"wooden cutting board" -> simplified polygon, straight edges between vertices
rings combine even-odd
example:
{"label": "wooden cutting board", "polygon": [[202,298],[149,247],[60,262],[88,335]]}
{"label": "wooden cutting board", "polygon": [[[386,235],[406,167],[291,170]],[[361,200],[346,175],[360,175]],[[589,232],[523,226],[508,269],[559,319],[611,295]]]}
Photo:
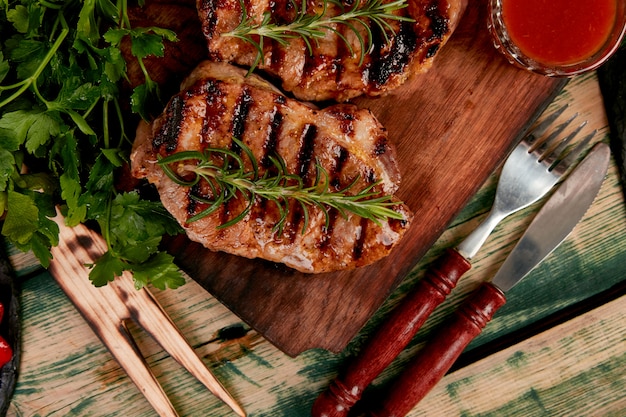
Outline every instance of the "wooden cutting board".
{"label": "wooden cutting board", "polygon": [[283,266],[260,260],[249,260],[221,253],[213,253],[181,237],[170,243],[170,249],[186,272],[237,315],[281,350],[293,357],[310,348],[323,348],[337,353],[342,350],[419,260],[513,147],[521,134],[563,86],[564,82],[528,73],[511,66],[492,46],[487,29],[485,0],[471,1],[459,26],[429,72],[416,75],[404,86],[385,98],[356,100],[357,105],[371,109],[388,130],[390,139],[396,146],[403,179],[398,195],[415,213],[414,221],[404,239],[389,257],[373,265],[353,271],[312,275],[298,273]]}

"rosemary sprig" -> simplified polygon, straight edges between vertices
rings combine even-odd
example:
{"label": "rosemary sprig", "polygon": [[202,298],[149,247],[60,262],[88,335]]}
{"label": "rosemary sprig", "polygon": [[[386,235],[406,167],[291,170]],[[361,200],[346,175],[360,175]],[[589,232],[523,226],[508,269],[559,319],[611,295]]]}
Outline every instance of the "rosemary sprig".
{"label": "rosemary sprig", "polygon": [[[324,38],[329,31],[334,32],[347,46],[353,56],[354,50],[349,40],[333,26],[339,24],[347,26],[355,35],[361,47],[360,52],[360,65],[373,44],[373,35],[370,23],[379,28],[385,39],[386,44],[390,42],[389,34],[396,34],[389,21],[411,22],[415,20],[408,17],[393,13],[408,6],[408,0],[396,0],[386,3],[381,0],[371,0],[355,1],[353,6],[349,10],[345,10],[340,0],[323,0],[323,7],[320,13],[312,15],[306,12],[306,1],[302,1],[295,20],[288,24],[280,25],[273,22],[270,12],[265,12],[261,23],[255,23],[248,15],[244,2],[240,0],[242,11],[241,23],[234,30],[222,34],[221,36],[238,38],[253,45],[258,51],[256,59],[252,66],[251,72],[264,58],[263,47],[265,38],[271,39],[286,47],[291,39],[301,38],[307,46],[309,54],[313,52],[312,41],[317,44],[318,40]],[[341,7],[341,13],[334,16],[326,16],[329,3]],[[365,29],[366,36],[365,40],[358,29],[358,25]],[[294,5],[296,0],[291,0]]]}
{"label": "rosemary sprig", "polygon": [[400,203],[392,201],[392,196],[374,190],[378,182],[370,185],[356,193],[352,192],[358,181],[358,177],[349,185],[338,191],[331,191],[329,178],[326,170],[317,163],[316,177],[312,186],[306,186],[299,175],[288,173],[285,162],[280,156],[270,157],[273,169],[268,169],[260,176],[257,162],[252,152],[243,142],[233,139],[251,163],[252,168],[246,171],[243,157],[229,149],[219,148],[208,148],[205,152],[195,151],[181,152],[159,159],[159,164],[170,179],[181,186],[193,187],[204,179],[210,190],[211,197],[207,198],[191,194],[191,198],[208,205],[206,209],[191,217],[187,222],[194,222],[213,213],[231,199],[244,198],[247,203],[246,207],[234,218],[217,228],[225,228],[233,225],[244,219],[258,198],[273,202],[279,210],[280,218],[274,228],[274,232],[281,234],[289,213],[290,201],[297,201],[301,206],[304,218],[302,232],[306,232],[309,222],[309,209],[313,206],[318,207],[325,215],[325,226],[329,227],[330,217],[329,209],[336,209],[344,218],[350,213],[373,221],[378,224],[385,219],[403,219],[403,215],[391,208]]}

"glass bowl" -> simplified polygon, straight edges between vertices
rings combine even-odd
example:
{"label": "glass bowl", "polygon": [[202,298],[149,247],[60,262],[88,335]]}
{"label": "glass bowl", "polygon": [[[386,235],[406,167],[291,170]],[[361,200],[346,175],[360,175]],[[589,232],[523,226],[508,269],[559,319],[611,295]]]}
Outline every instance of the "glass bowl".
{"label": "glass bowl", "polygon": [[[547,76],[562,77],[569,77],[596,69],[606,61],[618,49],[626,31],[626,0],[615,0],[616,11],[614,23],[604,42],[598,44],[594,52],[582,59],[571,62],[550,62],[537,57],[533,57],[515,42],[507,26],[507,20],[503,13],[503,3],[510,1],[518,1],[525,5],[526,0],[489,0],[488,26],[495,46],[512,64],[524,69]],[[534,15],[541,15],[534,10]],[[586,2],[592,5],[596,2]],[[552,36],[547,34],[544,36]]]}

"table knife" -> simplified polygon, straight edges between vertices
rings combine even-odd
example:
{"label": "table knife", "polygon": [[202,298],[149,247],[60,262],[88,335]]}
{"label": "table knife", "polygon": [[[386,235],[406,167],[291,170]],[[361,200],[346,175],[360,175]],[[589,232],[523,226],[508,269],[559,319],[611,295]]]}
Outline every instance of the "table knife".
{"label": "table knife", "polygon": [[609,145],[599,143],[559,187],[541,209],[491,282],[485,282],[464,302],[451,319],[425,346],[403,371],[396,381],[389,388],[382,402],[369,412],[371,417],[397,417],[406,415],[437,383],[451,367],[467,345],[479,334],[500,307],[506,303],[505,292],[512,288],[557,247],[569,234],[584,215],[594,200],[601,186],[607,171],[610,157]]}

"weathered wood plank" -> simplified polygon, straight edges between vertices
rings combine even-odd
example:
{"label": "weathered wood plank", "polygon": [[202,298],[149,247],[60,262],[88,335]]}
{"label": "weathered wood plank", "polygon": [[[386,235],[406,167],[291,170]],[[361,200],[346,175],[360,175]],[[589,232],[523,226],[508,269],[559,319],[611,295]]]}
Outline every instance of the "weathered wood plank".
{"label": "weathered wood plank", "polygon": [[446,376],[412,412],[410,416],[537,416],[578,416],[621,415],[626,408],[626,295],[588,313]]}

